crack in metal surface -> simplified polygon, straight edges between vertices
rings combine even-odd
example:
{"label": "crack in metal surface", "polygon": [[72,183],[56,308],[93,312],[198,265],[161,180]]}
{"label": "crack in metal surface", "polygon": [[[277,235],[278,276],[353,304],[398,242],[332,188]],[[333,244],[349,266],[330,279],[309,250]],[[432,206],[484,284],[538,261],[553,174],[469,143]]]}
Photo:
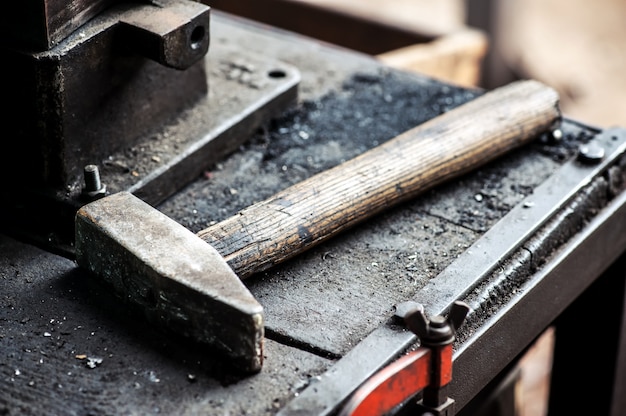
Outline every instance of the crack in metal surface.
{"label": "crack in metal surface", "polygon": [[265,337],[283,345],[299,349],[299,350],[307,352],[326,359],[337,360],[343,356],[325,349],[283,334],[268,327],[265,327]]}

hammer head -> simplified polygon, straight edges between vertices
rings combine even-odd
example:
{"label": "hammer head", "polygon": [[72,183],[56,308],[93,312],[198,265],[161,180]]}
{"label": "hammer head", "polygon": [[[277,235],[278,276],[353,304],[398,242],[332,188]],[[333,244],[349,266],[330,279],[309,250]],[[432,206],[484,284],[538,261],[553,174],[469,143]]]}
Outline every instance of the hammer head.
{"label": "hammer head", "polygon": [[209,346],[210,352],[226,356],[236,369],[248,372],[258,372],[262,366],[264,327],[263,309],[216,250],[189,230],[128,192],[121,192],[98,200],[83,206],[76,215],[75,253],[78,265],[103,278],[125,299],[140,305],[148,319],[171,331]]}

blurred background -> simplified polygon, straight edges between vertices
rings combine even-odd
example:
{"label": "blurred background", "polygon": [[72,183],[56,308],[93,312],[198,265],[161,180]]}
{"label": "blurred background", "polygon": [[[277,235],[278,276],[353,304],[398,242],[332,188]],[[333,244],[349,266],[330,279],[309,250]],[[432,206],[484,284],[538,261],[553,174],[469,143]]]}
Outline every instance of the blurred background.
{"label": "blurred background", "polygon": [[[534,78],[553,86],[561,95],[563,111],[570,117],[601,127],[626,126],[626,104],[620,98],[626,94],[626,48],[624,44],[626,37],[626,2],[618,0],[598,0],[591,2],[583,0],[343,0],[304,0],[311,3],[324,4],[357,11],[361,14],[400,26],[412,26],[419,31],[436,34],[441,39],[450,39],[459,34],[466,35],[465,44],[457,46],[465,49],[466,58],[474,57],[482,60],[474,65],[480,65],[481,79],[475,82],[484,88],[492,88],[518,78]],[[456,79],[461,83],[473,83],[471,68],[465,68],[466,74]],[[479,45],[484,40],[476,39],[476,33],[467,29],[477,29],[486,36],[487,45]],[[424,71],[429,72],[436,62],[431,62],[429,68],[425,57],[422,63]],[[462,63],[457,62],[457,71],[462,71]],[[480,56],[484,47],[484,56]]]}
{"label": "blurred background", "polygon": [[[603,128],[615,125],[626,126],[626,104],[619,99],[626,91],[626,78],[622,76],[626,63],[626,50],[621,44],[626,37],[626,2],[617,0],[451,0],[244,0],[235,2],[227,0],[201,0],[215,8],[249,17],[313,37],[378,56],[390,65],[417,71],[460,84],[492,88],[519,78],[534,78],[553,86],[561,93],[562,107],[567,116]],[[320,10],[327,12],[320,19]]]}

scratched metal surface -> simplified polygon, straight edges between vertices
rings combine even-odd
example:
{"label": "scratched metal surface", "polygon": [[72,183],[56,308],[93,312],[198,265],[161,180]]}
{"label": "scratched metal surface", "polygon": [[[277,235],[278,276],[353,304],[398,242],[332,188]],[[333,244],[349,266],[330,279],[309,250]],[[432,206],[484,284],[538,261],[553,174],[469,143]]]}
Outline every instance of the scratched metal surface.
{"label": "scratched metal surface", "polygon": [[[265,364],[261,373],[250,377],[224,373],[213,357],[202,355],[189,345],[147,326],[136,311],[126,308],[69,260],[0,236],[0,389],[0,414],[272,414],[309,384],[389,316],[395,303],[407,299],[448,264],[562,163],[584,136],[575,125],[566,127],[566,139],[556,147],[540,142],[384,214],[282,266],[252,278],[247,284],[266,309],[268,332]],[[212,49],[228,42],[276,57],[298,67],[302,74],[299,107],[252,138],[250,142],[158,208],[194,231],[317,171],[339,163],[437,113],[474,97],[478,93],[460,90],[420,76],[401,74],[381,67],[371,58],[275,31],[249,26],[214,12]]]}

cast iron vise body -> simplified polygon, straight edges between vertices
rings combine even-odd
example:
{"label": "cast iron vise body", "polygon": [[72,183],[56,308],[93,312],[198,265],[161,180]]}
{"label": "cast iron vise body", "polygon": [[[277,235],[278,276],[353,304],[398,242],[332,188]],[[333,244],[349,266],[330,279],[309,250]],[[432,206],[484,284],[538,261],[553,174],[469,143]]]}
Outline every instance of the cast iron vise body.
{"label": "cast iron vise body", "polygon": [[[0,117],[6,136],[0,156],[0,195],[7,224],[2,227],[63,254],[72,255],[73,216],[81,205],[105,193],[126,190],[135,192],[151,203],[159,202],[197,176],[208,166],[236,148],[248,134],[295,100],[298,78],[295,70],[271,62],[245,66],[248,77],[261,77],[255,72],[264,71],[263,84],[229,86],[212,95],[219,101],[230,101],[235,96],[240,107],[225,109],[209,101],[209,75],[207,54],[210,41],[210,7],[199,2],[190,0],[135,1],[89,0],[67,2],[42,0],[34,9],[13,2],[0,23],[5,23],[0,49],[7,62],[5,97],[10,104]],[[195,110],[204,125],[195,120],[197,128],[177,130],[174,143],[164,143],[163,147],[178,147],[173,161],[155,153],[143,171],[120,163],[118,154],[130,154],[146,147],[145,143],[168,138],[164,127],[183,124]],[[212,58],[216,65],[237,65],[220,55]],[[159,177],[158,187],[151,183]]]}

